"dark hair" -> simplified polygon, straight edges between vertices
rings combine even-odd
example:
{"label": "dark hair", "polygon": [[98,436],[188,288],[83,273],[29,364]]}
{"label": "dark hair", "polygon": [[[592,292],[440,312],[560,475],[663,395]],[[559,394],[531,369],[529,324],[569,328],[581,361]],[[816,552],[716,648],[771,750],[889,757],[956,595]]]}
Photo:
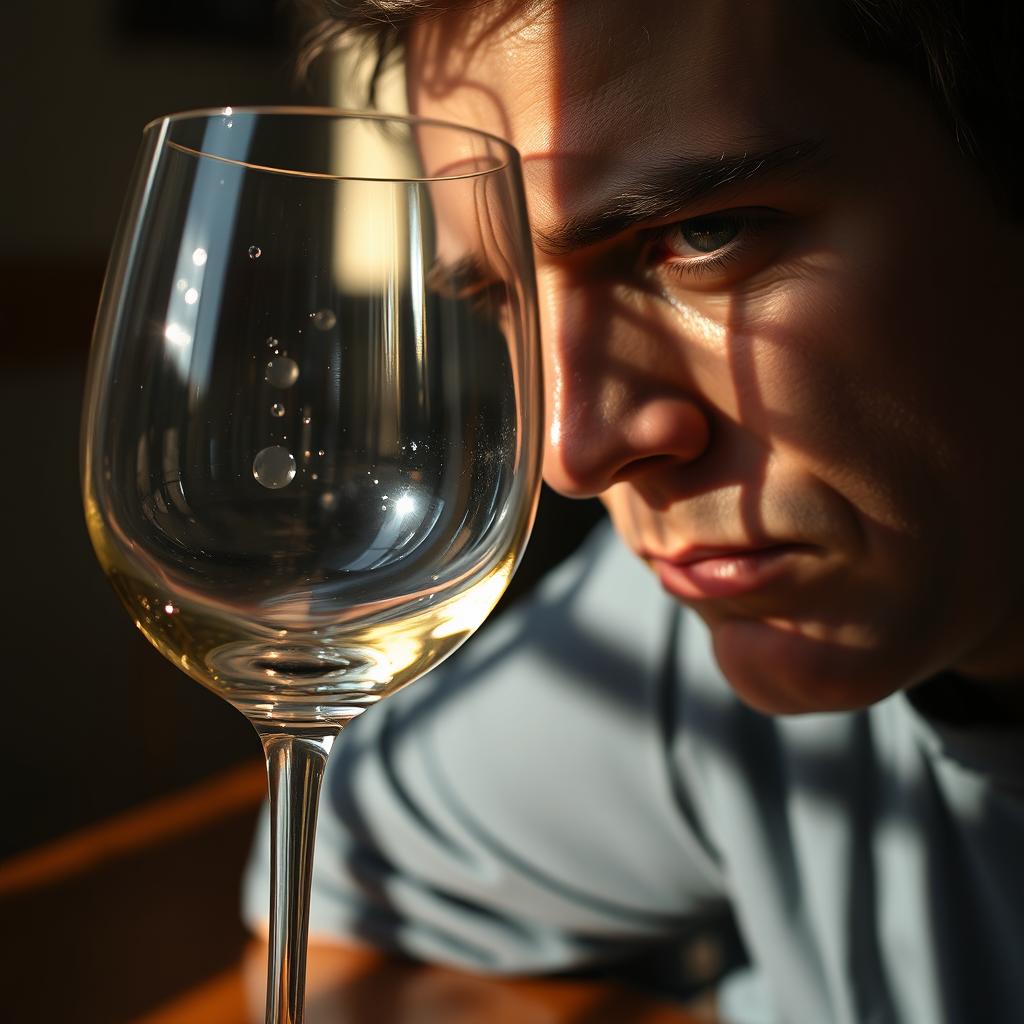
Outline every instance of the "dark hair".
{"label": "dark hair", "polygon": [[1016,140],[1024,123],[1024,79],[1020,67],[1024,4],[1016,0],[832,0],[840,37],[864,58],[898,68],[925,88],[963,153],[975,161],[991,181],[1001,203],[1017,217],[1024,211],[1015,165]]}
{"label": "dark hair", "polygon": [[[1016,183],[1015,151],[1024,118],[1024,90],[1020,68],[1024,7],[1021,0],[831,0],[830,6],[840,37],[865,59],[897,67],[925,88],[965,155],[976,161],[992,182],[1002,203],[1019,216],[1024,210]],[[302,58],[306,66],[322,53],[346,41],[370,48],[376,58],[367,99],[373,104],[381,71],[400,53],[410,24],[419,17],[434,16],[496,0],[306,0],[307,6],[319,8],[321,18],[307,38]]]}

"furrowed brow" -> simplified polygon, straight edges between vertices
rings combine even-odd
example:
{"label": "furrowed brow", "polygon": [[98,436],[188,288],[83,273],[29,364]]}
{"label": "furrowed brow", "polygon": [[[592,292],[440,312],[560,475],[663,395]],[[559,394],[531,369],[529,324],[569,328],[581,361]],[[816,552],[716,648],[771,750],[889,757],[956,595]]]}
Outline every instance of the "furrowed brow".
{"label": "furrowed brow", "polygon": [[550,231],[535,231],[535,244],[540,251],[551,256],[561,256],[607,240],[637,224],[669,217],[731,186],[772,177],[787,171],[799,172],[815,161],[822,148],[821,140],[809,140],[759,152],[747,151],[743,154],[679,158],[653,169],[634,182],[623,186],[603,208],[572,218]]}

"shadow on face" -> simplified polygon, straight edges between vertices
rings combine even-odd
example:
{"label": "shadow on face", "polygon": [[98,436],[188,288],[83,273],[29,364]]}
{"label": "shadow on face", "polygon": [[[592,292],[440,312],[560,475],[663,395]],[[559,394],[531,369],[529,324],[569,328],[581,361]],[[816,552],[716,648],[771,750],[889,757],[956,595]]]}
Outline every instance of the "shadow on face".
{"label": "shadow on face", "polygon": [[491,5],[417,25],[410,42],[410,96],[416,110],[500,132],[521,149],[534,233],[548,386],[546,479],[568,496],[600,495],[627,544],[650,561],[668,590],[694,606],[712,627],[721,666],[744,698],[769,712],[857,707],[948,667],[995,677],[1014,675],[1024,661],[1015,633],[1021,610],[1019,516],[1021,439],[1013,411],[1019,371],[1015,284],[1020,239],[996,212],[988,186],[960,153],[924,94],[891,69],[866,62],[846,49],[810,6],[795,3]]}

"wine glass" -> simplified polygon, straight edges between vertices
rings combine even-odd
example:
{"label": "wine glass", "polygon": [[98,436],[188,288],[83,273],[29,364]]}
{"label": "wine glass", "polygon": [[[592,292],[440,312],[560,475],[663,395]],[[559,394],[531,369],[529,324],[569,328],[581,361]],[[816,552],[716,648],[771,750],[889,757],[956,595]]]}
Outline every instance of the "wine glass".
{"label": "wine glass", "polygon": [[82,470],[86,519],[98,558],[138,628],[166,658],[249,717],[262,740],[268,764],[273,852],[267,1022],[298,1022],[302,1013],[312,854],[319,784],[333,740],[346,722],[442,660],[474,631],[501,595],[525,545],[537,503],[542,422],[535,285],[518,154],[492,135],[437,121],[315,108],[229,108],[172,115],[149,124],[101,298],[83,411]]}

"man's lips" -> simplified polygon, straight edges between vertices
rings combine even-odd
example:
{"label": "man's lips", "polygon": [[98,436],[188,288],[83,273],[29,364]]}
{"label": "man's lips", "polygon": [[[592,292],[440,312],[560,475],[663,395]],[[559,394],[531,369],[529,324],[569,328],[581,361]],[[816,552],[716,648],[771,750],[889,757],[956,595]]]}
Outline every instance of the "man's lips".
{"label": "man's lips", "polygon": [[751,547],[726,548],[710,547],[694,547],[671,557],[648,554],[644,556],[658,576],[663,588],[685,600],[701,600],[732,597],[763,588],[792,572],[795,558],[812,550],[809,545],[788,543]]}

